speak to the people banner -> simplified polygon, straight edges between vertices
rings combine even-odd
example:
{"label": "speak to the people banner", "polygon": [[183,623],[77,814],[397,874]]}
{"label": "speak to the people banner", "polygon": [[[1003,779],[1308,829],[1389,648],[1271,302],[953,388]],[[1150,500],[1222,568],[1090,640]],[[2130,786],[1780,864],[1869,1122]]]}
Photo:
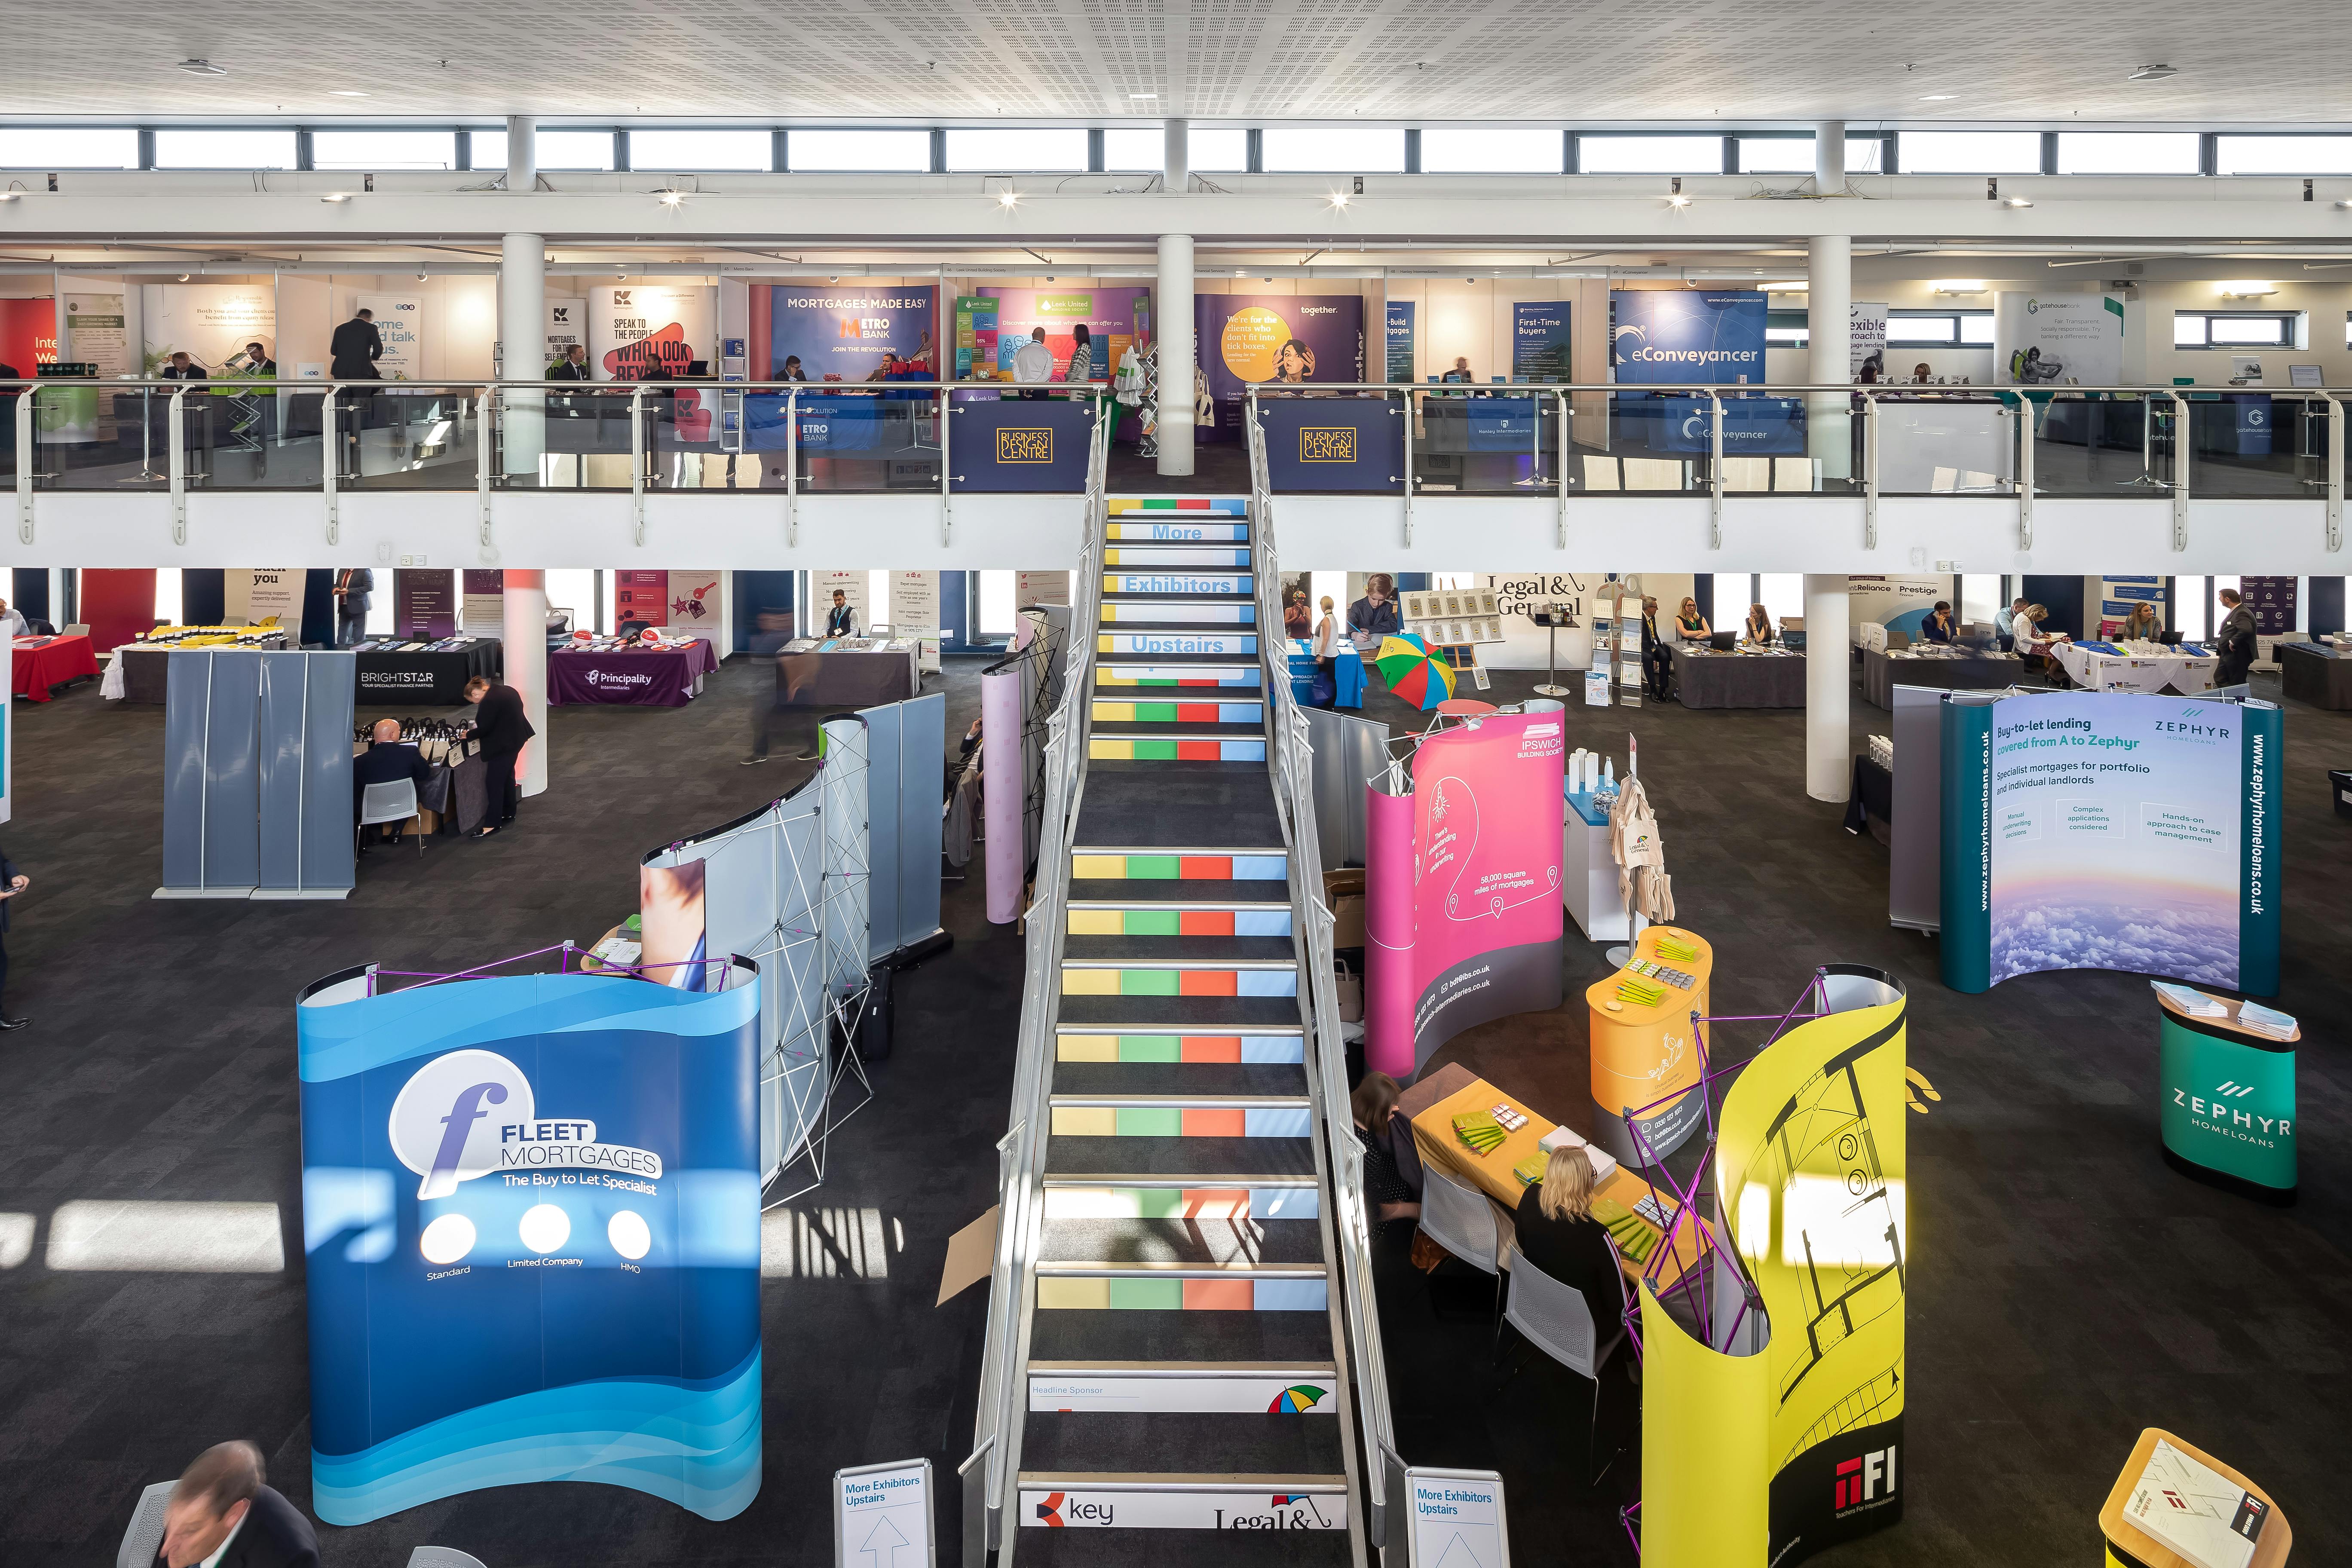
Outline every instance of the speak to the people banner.
{"label": "speak to the people banner", "polygon": [[351,1526],[470,1489],[552,1480],[593,1481],[640,1489],[718,1521],[741,1513],[760,1489],[761,1443],[756,975],[741,959],[724,969],[727,988],[695,991],[577,973],[457,981],[376,994],[372,973],[350,970],[313,985],[298,1007],[314,1510],[327,1522]]}
{"label": "speak to the people banner", "polygon": [[2277,799],[2282,713],[2276,706],[2116,692],[2066,692],[2012,697],[1994,701],[1947,700],[1942,720],[1941,973],[1948,986],[1975,993],[2018,974],[2072,968],[2114,969],[2272,995],[2279,976],[2281,837]]}
{"label": "speak to the people banner", "polygon": [[1565,752],[1558,712],[1485,715],[1424,740],[1413,757],[1410,795],[1398,795],[1367,785],[1367,1064],[1408,1080],[1445,1040],[1492,1017],[1558,1007],[1562,995],[1559,950],[1563,932],[1561,808]]}
{"label": "speak to the people banner", "polygon": [[1214,408],[1212,422],[1201,428],[1202,439],[1239,441],[1244,397],[1248,386],[1360,382],[1364,376],[1364,302],[1360,296],[1203,294],[1196,296],[1196,348],[1201,382]]}

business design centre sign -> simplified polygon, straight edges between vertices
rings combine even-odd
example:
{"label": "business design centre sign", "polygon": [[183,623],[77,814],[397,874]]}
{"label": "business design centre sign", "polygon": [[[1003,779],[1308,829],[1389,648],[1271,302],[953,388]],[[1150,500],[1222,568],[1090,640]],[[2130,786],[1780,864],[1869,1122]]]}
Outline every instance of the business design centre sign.
{"label": "business design centre sign", "polygon": [[756,972],[738,960],[728,989],[699,993],[581,973],[450,982],[372,995],[367,971],[339,974],[312,987],[298,1011],[303,1135],[303,1221],[309,1286],[314,1508],[328,1523],[358,1524],[453,1494],[499,1485],[575,1479],[633,1487],[717,1520],[739,1514],[759,1491],[761,1454]]}

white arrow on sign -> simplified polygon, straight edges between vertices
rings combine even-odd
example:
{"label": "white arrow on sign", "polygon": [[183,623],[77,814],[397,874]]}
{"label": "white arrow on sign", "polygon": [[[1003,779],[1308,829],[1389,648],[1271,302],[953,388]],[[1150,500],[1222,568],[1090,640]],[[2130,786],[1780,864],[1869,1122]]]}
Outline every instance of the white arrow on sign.
{"label": "white arrow on sign", "polygon": [[859,1551],[868,1558],[868,1568],[895,1568],[897,1551],[908,1544],[887,1517],[878,1519]]}

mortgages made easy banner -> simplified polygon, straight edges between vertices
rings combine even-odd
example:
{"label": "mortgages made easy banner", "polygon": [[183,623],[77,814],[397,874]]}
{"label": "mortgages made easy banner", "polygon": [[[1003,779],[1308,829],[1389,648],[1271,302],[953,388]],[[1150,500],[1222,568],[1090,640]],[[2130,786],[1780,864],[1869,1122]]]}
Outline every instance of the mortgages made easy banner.
{"label": "mortgages made easy banner", "polygon": [[1367,1064],[1408,1080],[1447,1038],[1494,1017],[1557,1007],[1562,996],[1559,949],[1563,931],[1560,811],[1565,754],[1559,713],[1486,716],[1423,742],[1412,761],[1411,795],[1394,795],[1367,785]]}
{"label": "mortgages made easy banner", "polygon": [[754,1089],[759,987],[740,960],[728,969],[732,989],[696,993],[626,979],[573,973],[457,981],[369,995],[370,974],[349,971],[313,986],[298,1009],[315,1510],[331,1524],[359,1524],[437,1499],[492,1486],[568,1479],[632,1487],[717,1521],[742,1511],[761,1481],[760,1181]]}
{"label": "mortgages made easy banner", "polygon": [[787,361],[798,359],[797,376],[812,382],[864,382],[882,366],[886,354],[910,360],[928,352],[937,365],[932,335],[938,303],[937,287],[879,284],[856,287],[787,285],[755,286],[751,289],[753,319],[751,380],[787,380]]}
{"label": "mortgages made easy banner", "polygon": [[1942,975],[1953,989],[1977,993],[2016,974],[2070,968],[2111,968],[2268,995],[2277,992],[2280,940],[2277,784],[2282,714],[2276,707],[2109,691],[2019,696],[1988,703],[1947,700],[1942,720]]}

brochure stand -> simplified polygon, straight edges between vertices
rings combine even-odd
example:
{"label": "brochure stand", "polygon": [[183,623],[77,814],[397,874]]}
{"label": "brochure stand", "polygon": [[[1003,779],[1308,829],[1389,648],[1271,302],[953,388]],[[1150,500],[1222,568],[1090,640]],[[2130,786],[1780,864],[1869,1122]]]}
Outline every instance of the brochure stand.
{"label": "brochure stand", "polygon": [[2281,1038],[2246,1028],[2239,1020],[2245,1004],[2199,993],[2207,1005],[2220,1006],[2219,1016],[2197,1016],[2158,988],[2160,1046],[2160,1117],[2163,1152],[2168,1164],[2191,1178],[2278,1206],[2294,1203],[2298,1184],[2295,1134],[2297,1027]]}
{"label": "brochure stand", "polygon": [[2251,1555],[2243,1557],[2244,1568],[2278,1568],[2287,1562],[2294,1540],[2288,1521],[2267,1494],[2232,1468],[2168,1431],[2152,1427],[2142,1432],[2097,1518],[2105,1546],[2103,1561],[2112,1568],[2209,1568],[2208,1564],[2174,1548],[2134,1522],[2135,1501],[2161,1443],[2213,1476],[2199,1479],[2221,1489],[2201,1493],[2196,1486],[2174,1486],[2185,1509],[2228,1510],[2222,1547],[2232,1555],[2241,1554],[2249,1530],[2253,1537]]}

